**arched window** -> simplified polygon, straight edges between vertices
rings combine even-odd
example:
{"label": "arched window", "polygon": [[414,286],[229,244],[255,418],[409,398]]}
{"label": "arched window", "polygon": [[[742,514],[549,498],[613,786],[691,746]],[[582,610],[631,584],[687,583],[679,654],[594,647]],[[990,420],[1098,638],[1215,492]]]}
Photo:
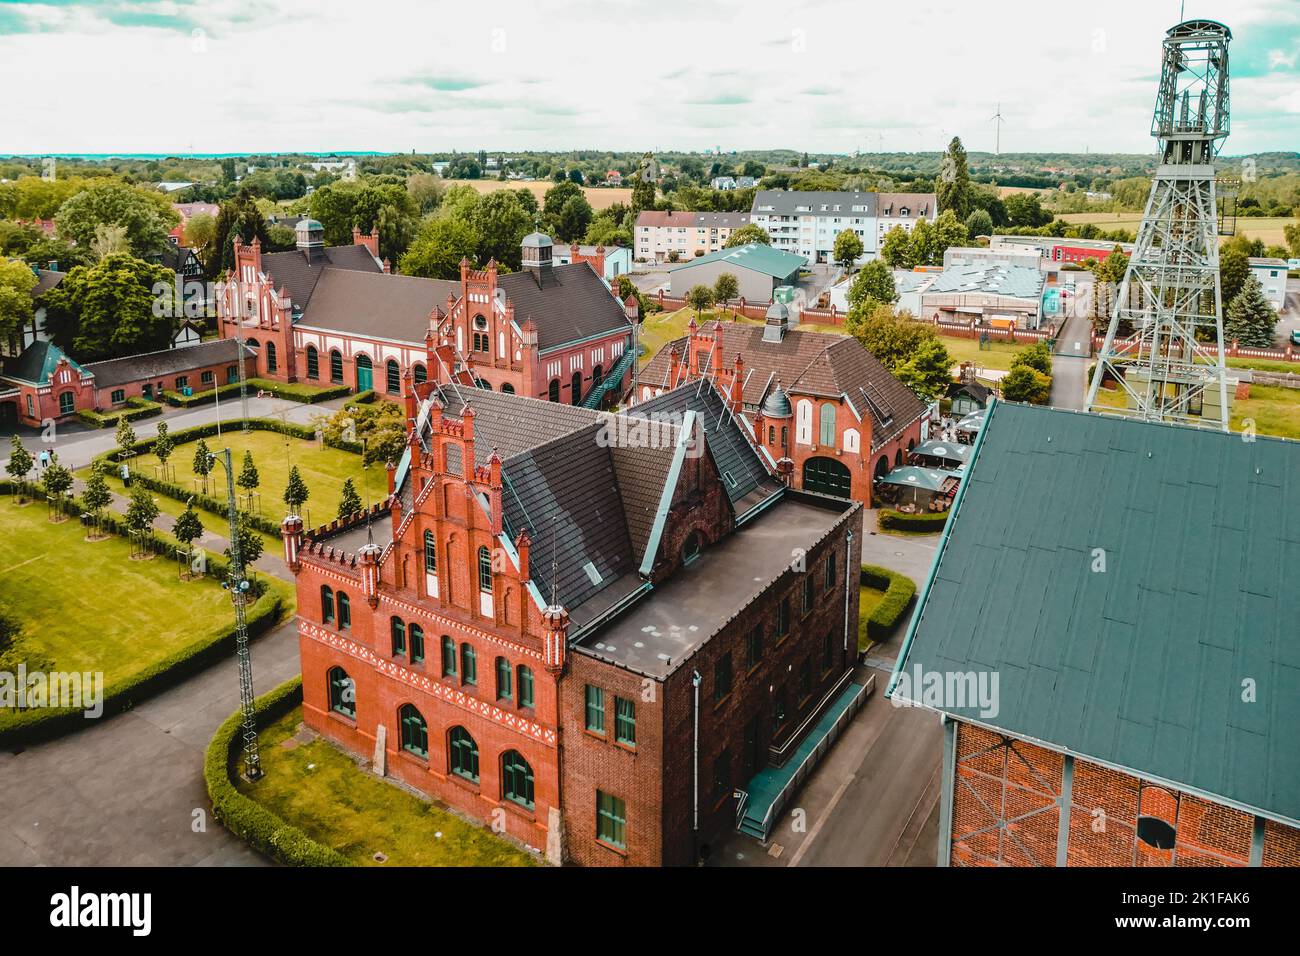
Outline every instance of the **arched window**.
{"label": "arched window", "polygon": [[775,430],[775,426],[768,425],[768,445],[775,445],[775,439],[776,435]]}
{"label": "arched window", "polygon": [[491,593],[493,585],[492,560],[490,550],[485,546],[481,546],[478,551],[478,571],[480,592]]}
{"label": "arched window", "polygon": [[512,669],[510,663],[503,657],[497,657],[495,661],[496,687],[496,696],[498,700],[513,700]]}
{"label": "arched window", "polygon": [[901,448],[896,450],[894,465],[896,467],[901,467],[903,463],[903,453]]}
{"label": "arched window", "polygon": [[424,719],[418,710],[412,704],[406,704],[399,709],[399,719],[401,734],[401,740],[403,749],[427,760],[428,753],[427,738],[427,726]]}
{"label": "arched window", "polygon": [[413,367],[413,383],[420,384],[427,382],[427,370],[424,364],[420,363],[416,363]]}
{"label": "arched window", "polygon": [[501,387],[501,392],[508,394],[515,394],[515,389],[511,384],[507,383],[503,383]]}
{"label": "arched window", "polygon": [[277,371],[277,354],[274,342],[268,341],[266,344],[265,356],[266,354],[266,367],[268,372],[273,372]]}
{"label": "arched window", "polygon": [[343,358],[340,351],[336,349],[330,351],[330,381],[334,384],[343,384],[344,378],[344,373]]}
{"label": "arched window", "polygon": [[454,641],[449,635],[442,635],[441,642],[442,673],[444,677],[454,677],[457,673],[457,649]]}
{"label": "arched window", "polygon": [[476,665],[476,653],[473,647],[467,643],[462,643],[461,648],[461,680],[464,685],[476,685],[477,672]]}
{"label": "arched window", "polygon": [[391,394],[398,394],[401,390],[401,377],[399,365],[396,361],[389,359],[386,364],[386,381],[387,391]]}
{"label": "arched window", "polygon": [[412,623],[409,627],[408,632],[410,644],[410,658],[413,663],[423,663],[425,656],[424,637],[422,628],[419,624]]}
{"label": "arched window", "polygon": [[502,793],[504,797],[530,810],[534,809],[534,781],[532,768],[519,752],[510,749],[502,757]]}
{"label": "arched window", "polygon": [[593,370],[592,377],[592,388],[595,389],[600,387],[603,381],[603,368],[598,364]]}
{"label": "arched window", "polygon": [[574,406],[581,404],[582,374],[581,370],[574,372],[571,381],[571,402]]}
{"label": "arched window", "polygon": [[246,347],[256,353],[260,350],[260,344],[258,340],[250,338],[245,340]]}
{"label": "arched window", "polygon": [[392,656],[406,655],[406,627],[404,623],[400,618],[393,616],[390,620],[390,627],[391,649]]}
{"label": "arched window", "polygon": [[424,531],[424,561],[426,574],[435,574],[437,570],[437,549],[435,537],[431,530]]}
{"label": "arched window", "polygon": [[518,703],[520,707],[534,707],[534,689],[533,672],[527,665],[519,665],[518,670]]}
{"label": "arched window", "polygon": [[451,771],[465,779],[475,783],[479,783],[479,757],[477,745],[472,736],[463,727],[455,726],[449,733],[449,761]]}
{"label": "arched window", "polygon": [[548,396],[549,400],[556,403],[560,403],[560,387],[561,389],[559,378],[550,381]]}
{"label": "arched window", "polygon": [[820,409],[820,426],[819,445],[834,447],[836,443],[836,409],[834,405],[829,403],[823,403]]}
{"label": "arched window", "polygon": [[322,585],[320,589],[321,603],[321,616],[322,622],[327,624],[335,622],[335,609],[334,596],[332,590],[326,585]]}
{"label": "arched window", "polygon": [[873,471],[873,477],[879,479],[889,472],[889,460],[887,456],[882,455],[877,461]]}
{"label": "arched window", "polygon": [[319,379],[319,358],[318,351],[314,346],[308,345],[306,351],[306,361],[307,377],[311,379]]}
{"label": "arched window", "polygon": [[341,630],[350,628],[350,602],[348,596],[343,591],[337,592],[337,608],[338,626]]}
{"label": "arched window", "polygon": [[353,681],[341,667],[334,667],[327,672],[330,709],[349,718],[355,719],[355,686]]}

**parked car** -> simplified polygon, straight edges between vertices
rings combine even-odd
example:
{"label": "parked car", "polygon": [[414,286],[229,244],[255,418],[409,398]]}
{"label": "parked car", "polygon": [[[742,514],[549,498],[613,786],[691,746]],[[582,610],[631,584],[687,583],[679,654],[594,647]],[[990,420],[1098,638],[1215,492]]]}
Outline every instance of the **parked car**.
{"label": "parked car", "polygon": [[1300,346],[1300,329],[1296,329],[1291,332],[1290,339],[1292,344],[1295,345]]}

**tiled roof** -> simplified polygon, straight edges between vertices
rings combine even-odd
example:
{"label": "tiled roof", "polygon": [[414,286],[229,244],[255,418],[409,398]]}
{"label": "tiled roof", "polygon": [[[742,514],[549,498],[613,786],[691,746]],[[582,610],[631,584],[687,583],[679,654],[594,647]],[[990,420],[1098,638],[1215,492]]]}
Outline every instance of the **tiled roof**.
{"label": "tiled roof", "polygon": [[66,276],[66,272],[41,269],[38,274],[38,281],[31,294],[34,299],[59,285]]}
{"label": "tiled roof", "polygon": [[[236,361],[238,343],[233,339],[217,339],[190,346],[163,350],[91,363],[85,366],[85,370],[94,374],[97,389],[133,382],[167,377],[226,362],[232,363]],[[251,348],[245,346],[246,357],[255,354]]]}
{"label": "tiled roof", "polygon": [[539,350],[543,352],[576,341],[612,332],[632,332],[622,304],[587,262],[550,267],[548,275],[542,283],[528,270],[498,276],[498,288],[503,289],[514,310],[515,321],[521,328],[530,318],[537,328]]}
{"label": "tiled roof", "polygon": [[262,255],[262,270],[269,275],[277,289],[286,289],[295,307],[305,311],[318,281],[323,274],[331,269],[343,269],[382,273],[382,268],[364,245],[325,247],[314,251],[309,259],[307,252],[298,249]]}
{"label": "tiled roof", "polygon": [[428,279],[328,267],[320,273],[309,301],[297,323],[305,326],[406,342],[422,343],[430,325],[430,314],[438,306],[445,308],[448,296],[459,297],[461,287],[458,281]]}
{"label": "tiled roof", "polygon": [[720,212],[668,211],[644,210],[639,213],[636,223],[636,227],[682,227],[705,228],[738,228],[750,222],[750,212]]}

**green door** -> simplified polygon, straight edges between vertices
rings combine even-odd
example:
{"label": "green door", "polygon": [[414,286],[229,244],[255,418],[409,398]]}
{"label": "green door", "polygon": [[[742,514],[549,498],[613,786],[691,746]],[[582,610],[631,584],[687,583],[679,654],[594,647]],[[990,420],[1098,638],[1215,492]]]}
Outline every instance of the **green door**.
{"label": "green door", "polygon": [[851,474],[848,468],[837,460],[824,457],[816,457],[806,460],[803,471],[803,490],[845,498],[851,496]]}
{"label": "green door", "polygon": [[357,379],[356,392],[362,392],[372,390],[373,386],[373,373],[372,360],[367,356],[361,355],[356,358],[356,375]]}

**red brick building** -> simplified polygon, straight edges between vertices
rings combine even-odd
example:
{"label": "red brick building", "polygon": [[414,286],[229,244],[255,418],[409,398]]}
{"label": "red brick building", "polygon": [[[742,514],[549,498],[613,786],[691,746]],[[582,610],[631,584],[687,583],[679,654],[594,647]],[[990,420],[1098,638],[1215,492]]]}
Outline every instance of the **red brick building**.
{"label": "red brick building", "polygon": [[673,391],[639,417],[615,416],[501,392],[428,382],[410,387],[411,453],[393,472],[393,496],[368,517],[307,531],[294,515],[284,519],[285,559],[297,576],[305,723],[395,778],[545,854],[546,860],[591,865],[689,864],[737,827],[736,796],[757,772],[787,759],[828,708],[847,713],[864,691],[850,680],[856,649],[857,504],[787,489],[769,473],[710,388]]}
{"label": "red brick building", "polygon": [[235,246],[235,272],[218,286],[218,326],[221,337],[240,335],[258,352],[258,375],[280,381],[351,385],[356,391],[376,390],[396,400],[403,395],[402,380],[409,368],[414,382],[471,380],[483,387],[573,404],[602,404],[621,397],[634,359],[635,299],[623,304],[598,274],[604,263],[581,257],[566,266],[553,266],[551,239],[536,232],[523,240],[523,270],[501,275],[494,261],[481,271],[462,261],[459,281],[389,275],[389,263],[378,260],[378,234],[354,232],[354,246],[325,247],[319,222],[304,220],[297,224],[297,249],[264,255],[258,242]]}
{"label": "red brick building", "polygon": [[1300,748],[1295,747],[1293,718],[1300,701],[1289,556],[1300,553],[1300,487],[1287,480],[1300,462],[1300,444],[1266,437],[1248,443],[1228,433],[994,402],[985,419],[941,542],[938,561],[921,594],[888,691],[893,701],[929,707],[942,715],[945,730],[938,863],[958,866],[1300,866]]}
{"label": "red brick building", "polygon": [[851,336],[802,331],[788,326],[788,311],[782,303],[773,303],[763,327],[733,322],[712,322],[699,329],[692,320],[690,335],[667,344],[640,373],[637,400],[643,401],[683,383],[708,378],[736,402],[744,430],[773,471],[786,460],[793,487],[851,498],[871,506],[873,481],[904,463],[908,452],[920,442],[928,408]]}

